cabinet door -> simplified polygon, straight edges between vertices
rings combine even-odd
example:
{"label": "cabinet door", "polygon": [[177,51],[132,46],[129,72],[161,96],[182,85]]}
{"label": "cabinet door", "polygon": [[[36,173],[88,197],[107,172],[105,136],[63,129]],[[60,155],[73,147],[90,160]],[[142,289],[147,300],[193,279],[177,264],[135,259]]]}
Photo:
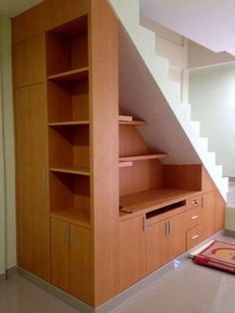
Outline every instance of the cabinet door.
{"label": "cabinet door", "polygon": [[70,233],[70,228],[69,224],[52,218],[51,223],[51,275],[52,283],[57,286],[65,290],[69,291],[69,269],[70,263],[69,265]]}
{"label": "cabinet door", "polygon": [[70,227],[71,234],[70,247],[70,290],[71,294],[85,302],[90,303],[92,298],[91,289],[92,282],[91,279],[91,263],[92,265],[91,256],[91,241],[90,230],[72,225]]}
{"label": "cabinet door", "polygon": [[213,235],[214,233],[214,192],[209,192],[211,193],[204,194],[203,199],[202,212],[201,231],[202,240],[204,240]]}
{"label": "cabinet door", "polygon": [[140,279],[145,275],[145,234],[143,226],[143,216],[139,216],[134,218],[131,218],[120,223],[120,283],[120,291],[126,288]]}
{"label": "cabinet door", "polygon": [[15,93],[16,152],[17,154],[17,191],[18,237],[18,260],[20,266],[49,281],[50,269],[49,217],[48,190],[48,158],[47,117],[45,94],[45,90],[43,85],[36,85],[28,87],[17,89]]}
{"label": "cabinet door", "polygon": [[168,227],[168,221],[164,221],[160,222],[148,225],[146,232],[146,267],[147,273],[149,273],[155,270],[166,263],[168,260],[168,233],[167,235]]}
{"label": "cabinet door", "polygon": [[169,220],[168,237],[168,260],[171,260],[183,253],[186,249],[185,226],[186,217],[185,213],[184,213],[176,215]]}

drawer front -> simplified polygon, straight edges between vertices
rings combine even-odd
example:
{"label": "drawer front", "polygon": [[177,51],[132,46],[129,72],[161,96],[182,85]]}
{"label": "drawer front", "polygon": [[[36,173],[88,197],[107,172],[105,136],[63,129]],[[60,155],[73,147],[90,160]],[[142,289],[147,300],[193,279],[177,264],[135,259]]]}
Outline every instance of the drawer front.
{"label": "drawer front", "polygon": [[196,246],[197,245],[202,241],[201,234],[201,229],[200,224],[192,229],[188,231],[187,230],[186,236],[187,246],[187,250],[189,250]]}
{"label": "drawer front", "polygon": [[201,223],[202,219],[202,208],[198,206],[196,207],[191,209],[187,211],[187,220],[186,225],[187,229],[190,229],[196,226]]}
{"label": "drawer front", "polygon": [[188,209],[189,209],[197,207],[202,207],[203,201],[203,197],[201,196],[196,196],[198,197],[191,198],[187,200],[187,205]]}

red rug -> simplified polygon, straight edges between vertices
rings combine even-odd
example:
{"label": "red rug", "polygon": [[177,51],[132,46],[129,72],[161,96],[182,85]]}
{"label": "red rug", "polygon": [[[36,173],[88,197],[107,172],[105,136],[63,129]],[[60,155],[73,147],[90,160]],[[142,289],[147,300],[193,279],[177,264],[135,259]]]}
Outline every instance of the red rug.
{"label": "red rug", "polygon": [[208,246],[210,247],[208,247],[197,255],[193,259],[196,264],[202,265],[218,269],[229,272],[235,274],[235,244],[219,241],[214,241],[213,243]]}

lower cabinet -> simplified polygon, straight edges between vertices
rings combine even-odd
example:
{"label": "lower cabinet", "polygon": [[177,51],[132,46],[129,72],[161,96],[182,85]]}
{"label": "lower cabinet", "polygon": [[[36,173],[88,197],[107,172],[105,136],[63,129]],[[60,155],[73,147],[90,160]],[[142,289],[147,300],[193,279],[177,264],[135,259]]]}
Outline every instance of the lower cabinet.
{"label": "lower cabinet", "polygon": [[166,206],[149,212],[149,210],[144,212],[140,215],[124,219],[120,221],[120,245],[119,249],[120,265],[120,290],[125,289],[148,274],[154,271],[183,253],[197,245],[214,234],[215,230],[214,213],[214,191],[201,194],[197,194],[194,198],[190,198],[183,201],[185,205],[177,207]]}
{"label": "lower cabinet", "polygon": [[186,248],[185,243],[185,234],[184,227],[185,217],[185,213],[181,213],[168,219],[158,222],[154,223],[150,223],[147,227],[146,234],[146,266],[147,274],[155,270],[184,252]]}
{"label": "lower cabinet", "polygon": [[120,260],[120,269],[119,273],[120,281],[120,291],[126,288],[143,277],[145,276],[145,239],[144,224],[144,220],[143,216],[138,216],[120,222],[120,243],[119,241],[120,248],[119,252]]}
{"label": "lower cabinet", "polygon": [[91,246],[90,237],[90,231],[87,229],[61,221],[62,220],[52,219],[51,222],[51,279],[53,284],[77,297],[85,302],[89,302],[91,298],[91,269],[90,244]]}

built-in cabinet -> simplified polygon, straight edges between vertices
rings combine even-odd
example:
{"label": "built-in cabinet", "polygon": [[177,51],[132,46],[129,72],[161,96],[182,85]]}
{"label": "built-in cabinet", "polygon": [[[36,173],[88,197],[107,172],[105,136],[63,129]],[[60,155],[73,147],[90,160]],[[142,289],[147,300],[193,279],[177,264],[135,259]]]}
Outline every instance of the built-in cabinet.
{"label": "built-in cabinet", "polygon": [[139,132],[139,127],[149,127],[147,122],[120,108],[118,39],[119,35],[118,20],[105,0],[64,0],[58,1],[44,0],[41,4],[13,19],[13,70],[14,84],[17,174],[17,222],[18,266],[50,282],[93,307],[99,306],[126,288],[202,241],[223,227],[224,204],[202,165],[164,165],[162,160],[168,157],[167,152],[151,149]]}

